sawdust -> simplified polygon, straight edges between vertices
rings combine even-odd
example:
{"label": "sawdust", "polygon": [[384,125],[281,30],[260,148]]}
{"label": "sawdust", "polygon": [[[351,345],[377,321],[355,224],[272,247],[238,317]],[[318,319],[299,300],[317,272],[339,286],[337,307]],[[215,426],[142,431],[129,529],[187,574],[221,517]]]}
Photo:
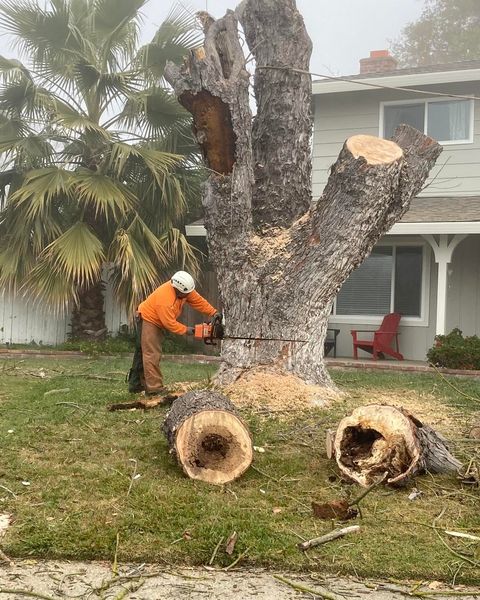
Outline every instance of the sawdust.
{"label": "sawdust", "polygon": [[355,398],[360,400],[359,404],[384,404],[406,409],[408,411],[421,421],[451,436],[452,433],[460,433],[465,426],[465,424],[462,420],[458,410],[443,403],[437,398],[433,394],[421,392],[409,389],[402,390],[390,391],[388,393],[376,392],[372,393],[372,390],[362,390],[359,394],[355,393]]}
{"label": "sawdust", "polygon": [[308,385],[296,376],[260,371],[252,371],[245,374],[235,382],[223,388],[223,391],[237,407],[246,408],[268,412],[289,412],[327,406],[337,395],[334,391],[315,385]]}

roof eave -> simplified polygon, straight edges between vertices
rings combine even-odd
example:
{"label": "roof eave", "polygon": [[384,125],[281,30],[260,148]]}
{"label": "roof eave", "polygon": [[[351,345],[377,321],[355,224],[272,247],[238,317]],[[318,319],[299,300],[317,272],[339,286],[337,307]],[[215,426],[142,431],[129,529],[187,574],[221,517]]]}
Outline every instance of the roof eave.
{"label": "roof eave", "polygon": [[[480,234],[480,221],[449,222],[401,222],[397,223],[388,231],[386,235],[412,235],[435,234]],[[203,224],[192,224],[186,226],[186,235],[189,237],[205,237],[207,233]]]}
{"label": "roof eave", "polygon": [[[375,85],[390,87],[405,87],[420,86],[480,80],[480,69],[464,69],[456,71],[449,71],[398,75],[393,74],[361,79],[346,79],[340,80],[336,79],[328,80],[314,81],[312,88],[313,95],[318,95],[356,91],[371,91]],[[362,84],[367,82],[369,85]]]}

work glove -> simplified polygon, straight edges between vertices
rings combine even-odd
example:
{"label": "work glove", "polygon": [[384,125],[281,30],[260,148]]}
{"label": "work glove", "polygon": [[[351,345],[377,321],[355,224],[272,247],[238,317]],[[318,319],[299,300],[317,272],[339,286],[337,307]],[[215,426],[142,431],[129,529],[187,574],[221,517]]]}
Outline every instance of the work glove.
{"label": "work glove", "polygon": [[222,313],[217,311],[214,315],[213,314],[212,321],[218,319],[221,324],[223,321],[223,315]]}
{"label": "work glove", "polygon": [[194,335],[195,331],[195,328],[193,327],[187,327],[186,335]]}

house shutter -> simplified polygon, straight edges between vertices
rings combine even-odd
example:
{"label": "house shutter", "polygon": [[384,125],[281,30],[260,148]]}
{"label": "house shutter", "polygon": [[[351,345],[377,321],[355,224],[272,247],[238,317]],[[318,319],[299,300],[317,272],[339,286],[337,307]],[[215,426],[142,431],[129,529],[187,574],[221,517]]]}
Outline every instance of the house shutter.
{"label": "house shutter", "polygon": [[336,310],[336,315],[384,315],[390,313],[391,299],[391,286],[393,259],[392,247],[377,247],[358,269],[354,271],[343,285],[337,297]]}

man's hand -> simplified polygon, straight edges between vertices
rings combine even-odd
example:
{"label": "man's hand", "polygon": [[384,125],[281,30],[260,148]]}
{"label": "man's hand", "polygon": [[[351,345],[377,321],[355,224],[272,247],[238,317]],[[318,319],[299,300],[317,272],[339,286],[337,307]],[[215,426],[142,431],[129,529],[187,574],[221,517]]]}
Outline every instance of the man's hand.
{"label": "man's hand", "polygon": [[217,319],[221,322],[223,322],[223,315],[222,313],[217,311],[213,316],[212,319],[212,321]]}
{"label": "man's hand", "polygon": [[187,327],[186,335],[194,335],[195,331],[195,328],[193,327]]}

